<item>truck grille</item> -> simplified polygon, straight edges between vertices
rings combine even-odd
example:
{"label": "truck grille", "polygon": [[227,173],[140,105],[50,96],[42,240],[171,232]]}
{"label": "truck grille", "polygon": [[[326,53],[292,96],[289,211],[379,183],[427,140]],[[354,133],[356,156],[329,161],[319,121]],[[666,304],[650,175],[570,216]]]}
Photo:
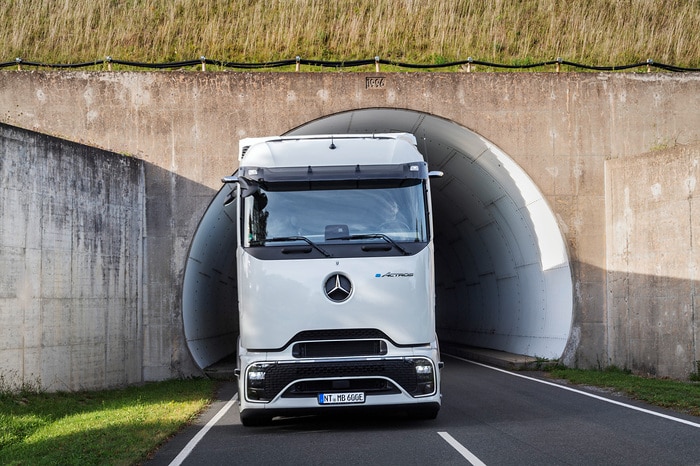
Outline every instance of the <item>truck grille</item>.
{"label": "truck grille", "polygon": [[372,361],[354,361],[299,363],[281,363],[270,366],[266,369],[264,389],[260,395],[260,400],[270,400],[277,396],[288,384],[301,379],[337,379],[359,377],[370,379],[380,377],[386,377],[408,392],[413,393],[417,387],[417,379],[413,362],[400,359]]}
{"label": "truck grille", "polygon": [[365,378],[361,379],[333,380],[316,380],[300,382],[295,383],[281,395],[286,398],[293,397],[316,397],[320,393],[324,393],[348,391],[361,391],[367,394],[397,394],[401,392],[393,383],[384,379]]}

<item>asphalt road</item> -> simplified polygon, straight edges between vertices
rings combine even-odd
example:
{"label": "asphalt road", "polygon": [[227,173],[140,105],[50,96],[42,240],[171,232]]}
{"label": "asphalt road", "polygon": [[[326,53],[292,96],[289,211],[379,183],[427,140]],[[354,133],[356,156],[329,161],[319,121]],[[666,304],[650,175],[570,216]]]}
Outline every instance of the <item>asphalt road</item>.
{"label": "asphalt road", "polygon": [[[518,465],[609,465],[613,464],[656,465],[700,465],[700,418],[681,415],[639,403],[605,392],[562,386],[531,377],[529,373],[512,373],[445,356],[446,365],[443,371],[443,406],[437,419],[432,421],[415,421],[398,414],[378,416],[366,415],[277,419],[265,427],[245,428],[240,423],[236,404],[230,402],[237,389],[232,382],[221,389],[218,401],[196,423],[162,447],[148,464],[152,466],[173,464],[196,465],[267,464],[290,465],[352,465],[356,464],[409,465],[457,464]],[[216,423],[203,427],[217,415],[221,416]],[[230,409],[220,415],[227,402]],[[196,436],[202,437],[192,448]]]}

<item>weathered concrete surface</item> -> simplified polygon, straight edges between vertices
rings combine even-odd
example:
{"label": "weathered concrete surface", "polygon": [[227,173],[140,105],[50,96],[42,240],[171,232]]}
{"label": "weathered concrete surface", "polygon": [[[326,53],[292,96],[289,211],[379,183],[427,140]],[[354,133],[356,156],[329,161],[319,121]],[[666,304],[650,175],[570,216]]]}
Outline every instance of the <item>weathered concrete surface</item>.
{"label": "weathered concrete surface", "polygon": [[0,388],[15,388],[22,385],[50,390],[78,390],[122,385],[141,381],[142,336],[140,303],[144,191],[144,174],[142,161],[0,124],[0,378]]}
{"label": "weathered concrete surface", "polygon": [[621,366],[630,367],[651,375],[688,375],[699,358],[697,345],[700,340],[700,325],[696,303],[699,297],[697,277],[700,260],[700,213],[698,209],[698,181],[700,177],[700,144],[648,153],[634,158],[615,158],[606,162],[608,234],[607,280],[610,300],[607,318],[609,359]]}
{"label": "weathered concrete surface", "polygon": [[[452,120],[496,144],[525,170],[544,194],[557,217],[569,249],[575,290],[574,322],[565,362],[586,367],[611,363],[635,367],[639,360],[647,367],[648,356],[624,359],[616,348],[619,331],[609,332],[610,318],[619,302],[608,294],[608,282],[617,262],[611,263],[607,254],[618,246],[607,245],[607,226],[618,220],[606,216],[606,199],[614,199],[618,194],[606,191],[606,159],[615,158],[633,165],[638,155],[661,145],[700,142],[700,75],[690,74],[386,73],[380,87],[368,86],[365,73],[111,73],[4,72],[0,74],[0,121],[146,160],[146,229],[143,285],[140,301],[143,311],[143,378],[150,380],[195,372],[183,341],[180,314],[182,272],[193,231],[219,183],[220,175],[233,171],[238,138],[281,133],[315,119],[346,110],[378,107],[405,108]],[[676,370],[666,363],[655,366],[659,375],[686,376],[691,367]],[[700,360],[694,341],[685,352]],[[631,343],[645,345],[645,339],[629,339]],[[632,352],[646,352],[647,348],[637,347]],[[696,321],[683,321],[686,329]]]}

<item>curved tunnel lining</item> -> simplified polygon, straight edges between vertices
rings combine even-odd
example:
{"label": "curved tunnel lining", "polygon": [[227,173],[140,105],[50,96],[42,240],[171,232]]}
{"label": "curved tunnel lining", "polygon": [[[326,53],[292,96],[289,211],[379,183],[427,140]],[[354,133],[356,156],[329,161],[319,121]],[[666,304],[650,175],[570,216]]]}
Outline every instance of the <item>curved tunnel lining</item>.
{"label": "curved tunnel lining", "polygon": [[[486,139],[453,122],[419,112],[396,109],[363,109],[328,116],[308,123],[287,133],[293,135],[332,133],[336,134],[405,131],[415,134],[431,169],[443,170],[446,176],[433,182],[433,195],[436,254],[437,318],[438,334],[442,341],[550,358],[560,358],[569,338],[573,308],[571,272],[564,242],[553,213],[537,187],[517,163]],[[203,368],[235,353],[238,328],[236,306],[235,238],[236,230],[231,207],[223,208],[223,201],[231,188],[225,186],[212,201],[195,233],[188,257],[183,286],[183,319],[188,347],[196,363]]]}

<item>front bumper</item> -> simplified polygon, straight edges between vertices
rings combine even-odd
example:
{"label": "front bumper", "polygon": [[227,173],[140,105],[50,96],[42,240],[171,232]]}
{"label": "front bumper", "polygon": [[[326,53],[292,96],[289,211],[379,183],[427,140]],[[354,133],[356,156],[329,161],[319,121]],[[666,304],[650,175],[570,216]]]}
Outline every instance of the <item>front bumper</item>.
{"label": "front bumper", "polygon": [[[239,377],[239,399],[241,413],[256,412],[271,417],[278,415],[294,415],[306,413],[321,413],[330,410],[354,410],[384,408],[427,407],[437,412],[441,404],[440,385],[439,356],[436,348],[402,349],[395,354],[383,357],[361,358],[332,358],[303,360],[293,359],[271,360],[272,353],[243,353],[239,360],[241,371]],[[319,402],[319,393],[364,393],[363,403],[325,405]],[[255,371],[264,372],[263,376]]]}

